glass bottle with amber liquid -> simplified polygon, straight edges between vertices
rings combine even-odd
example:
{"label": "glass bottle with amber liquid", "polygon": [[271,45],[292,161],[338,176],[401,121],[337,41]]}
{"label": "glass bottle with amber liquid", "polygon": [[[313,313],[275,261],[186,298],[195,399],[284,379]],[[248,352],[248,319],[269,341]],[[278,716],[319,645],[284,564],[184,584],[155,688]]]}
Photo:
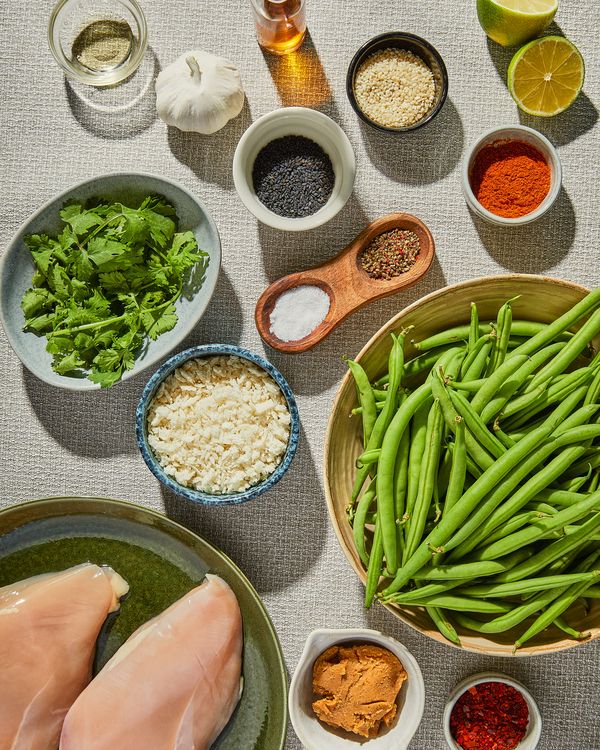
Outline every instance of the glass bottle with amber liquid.
{"label": "glass bottle with amber liquid", "polygon": [[306,34],[306,20],[304,4],[304,0],[252,0],[258,42],[262,47],[270,52],[281,55],[295,51],[300,47]]}

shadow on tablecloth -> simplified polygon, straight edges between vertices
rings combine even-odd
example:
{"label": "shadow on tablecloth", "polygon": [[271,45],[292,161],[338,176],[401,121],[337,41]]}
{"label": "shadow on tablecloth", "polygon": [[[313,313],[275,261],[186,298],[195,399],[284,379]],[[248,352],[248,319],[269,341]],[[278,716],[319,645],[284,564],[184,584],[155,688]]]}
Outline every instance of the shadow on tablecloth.
{"label": "shadow on tablecloth", "polygon": [[297,454],[288,472],[273,490],[242,505],[234,506],[208,507],[192,503],[172,493],[161,485],[161,492],[166,515],[201,535],[218,546],[243,570],[261,595],[287,589],[310,572],[323,552],[328,525],[327,509],[319,481],[319,473],[315,465],[302,427]]}
{"label": "shadow on tablecloth", "polygon": [[576,220],[575,213],[570,197],[562,187],[555,204],[541,219],[526,225],[511,227],[492,225],[469,210],[472,221],[488,253],[501,265],[509,271],[534,274],[544,272],[559,264],[568,253],[574,242],[576,231]]}
{"label": "shadow on tablecloth", "polygon": [[460,116],[452,100],[448,98],[439,114],[429,123],[421,128],[409,133],[387,133],[377,130],[363,122],[359,122],[361,134],[367,155],[375,167],[386,176],[397,182],[420,186],[441,180],[453,171],[462,154],[464,142],[464,131]]}
{"label": "shadow on tablecloth", "polygon": [[167,137],[169,148],[177,160],[188,167],[201,181],[218,185],[225,189],[233,189],[232,165],[234,153],[240,138],[252,121],[248,100],[246,99],[241,113],[235,118],[231,120],[219,132],[209,135],[183,132],[172,126],[167,127]]}
{"label": "shadow on tablecloth", "polygon": [[65,91],[67,100],[73,116],[85,130],[100,138],[115,140],[132,138],[149,128],[157,118],[154,82],[160,70],[160,64],[153,48],[149,47],[139,69],[123,83],[113,87],[93,87],[71,81],[65,77]]}

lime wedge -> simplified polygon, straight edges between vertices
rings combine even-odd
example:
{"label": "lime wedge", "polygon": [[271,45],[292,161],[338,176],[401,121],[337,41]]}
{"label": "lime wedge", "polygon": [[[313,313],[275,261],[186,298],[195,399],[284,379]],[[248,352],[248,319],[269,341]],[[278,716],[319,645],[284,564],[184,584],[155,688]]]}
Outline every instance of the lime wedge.
{"label": "lime wedge", "polygon": [[504,46],[514,46],[519,45],[541,34],[547,26],[551,23],[558,8],[558,0],[477,0],[477,10],[480,23],[485,32],[491,39]]}
{"label": "lime wedge", "polygon": [[584,61],[577,47],[563,36],[548,36],[533,41],[523,47],[514,55],[508,70],[508,88],[519,108],[528,114],[546,117],[556,115],[571,106],[580,92],[584,83],[585,71]]}

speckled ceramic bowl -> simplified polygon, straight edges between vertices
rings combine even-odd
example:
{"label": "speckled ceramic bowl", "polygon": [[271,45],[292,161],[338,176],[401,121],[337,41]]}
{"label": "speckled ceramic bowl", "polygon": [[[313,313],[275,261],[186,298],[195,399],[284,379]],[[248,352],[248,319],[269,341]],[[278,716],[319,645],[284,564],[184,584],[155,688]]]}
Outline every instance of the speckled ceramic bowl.
{"label": "speckled ceramic bowl", "polygon": [[[138,446],[145,462],[150,470],[168,489],[189,500],[206,505],[217,505],[240,504],[255,498],[267,491],[277,483],[287,471],[296,452],[299,436],[299,414],[294,396],[285,378],[273,365],[263,358],[245,349],[232,345],[211,344],[192,348],[179,353],[170,358],[151,377],[143,391],[136,412],[136,434]],[[166,474],[149,445],[147,437],[147,414],[149,406],[159,386],[173,371],[191,359],[222,355],[234,355],[245,359],[264,369],[275,381],[283,393],[291,419],[288,445],[281,462],[272,474],[258,484],[243,492],[227,494],[211,494],[185,487]]]}
{"label": "speckled ceramic bowl", "polygon": [[144,173],[112,173],[83,181],[64,191],[40,207],[20,228],[4,252],[0,261],[0,320],[10,344],[22,363],[37,377],[54,386],[76,391],[95,390],[100,387],[88,379],[60,375],[51,368],[52,357],[46,350],[46,337],[22,331],[25,320],[20,305],[24,292],[30,287],[35,265],[23,241],[24,235],[44,232],[50,234],[59,233],[62,223],[58,214],[65,202],[72,200],[85,201],[93,197],[109,198],[131,206],[150,195],[160,194],[176,207],[180,231],[191,230],[195,235],[199,245],[208,255],[208,265],[202,269],[198,263],[190,281],[190,285],[176,303],[178,322],[172,330],[149,342],[137,359],[133,368],[124,374],[123,380],[131,378],[169,354],[191,331],[205,312],[214,291],[219,273],[221,257],[220,239],[216,225],[201,202],[183,186],[166,178]]}

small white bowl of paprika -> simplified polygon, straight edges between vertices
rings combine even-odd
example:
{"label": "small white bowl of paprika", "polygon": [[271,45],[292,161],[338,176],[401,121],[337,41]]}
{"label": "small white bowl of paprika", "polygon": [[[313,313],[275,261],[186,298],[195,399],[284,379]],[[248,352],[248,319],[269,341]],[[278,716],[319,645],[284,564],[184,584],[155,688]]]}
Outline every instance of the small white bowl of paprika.
{"label": "small white bowl of paprika", "polygon": [[467,204],[474,213],[489,222],[505,226],[518,226],[537,220],[547,212],[557,199],[562,184],[562,168],[557,150],[547,138],[534,129],[520,125],[492,129],[480,136],[467,153],[462,166],[462,187]]}
{"label": "small white bowl of paprika", "polygon": [[480,673],[467,678],[458,684],[451,694],[446,706],[443,719],[446,742],[451,750],[489,750],[496,747],[505,750],[536,750],[541,736],[542,722],[538,707],[529,691],[518,681],[498,673]]}

